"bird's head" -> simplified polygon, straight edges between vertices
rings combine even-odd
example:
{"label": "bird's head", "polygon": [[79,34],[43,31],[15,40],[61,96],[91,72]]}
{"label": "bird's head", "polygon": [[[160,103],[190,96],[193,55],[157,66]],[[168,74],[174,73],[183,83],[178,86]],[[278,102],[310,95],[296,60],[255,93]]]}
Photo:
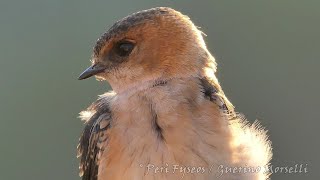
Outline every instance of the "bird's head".
{"label": "bird's head", "polygon": [[174,78],[197,76],[201,76],[205,68],[211,68],[214,73],[215,69],[215,63],[214,59],[208,51],[205,44],[201,33],[188,17],[170,8],[163,7],[159,7],[138,12],[124,18],[116,23],[106,32],[99,38],[94,48],[92,58],[92,65],[81,74],[79,79],[85,79],[94,75],[101,80],[107,80],[115,92],[120,92],[129,88],[158,80],[164,80]]}

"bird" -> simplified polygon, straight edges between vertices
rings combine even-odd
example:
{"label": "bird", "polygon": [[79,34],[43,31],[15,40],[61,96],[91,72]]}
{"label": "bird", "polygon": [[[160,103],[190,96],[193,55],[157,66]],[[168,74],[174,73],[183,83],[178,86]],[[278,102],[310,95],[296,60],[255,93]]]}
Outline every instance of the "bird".
{"label": "bird", "polygon": [[111,85],[112,90],[101,95],[86,109],[80,112],[80,117],[84,122],[84,129],[79,141],[78,151],[80,175],[83,180],[144,180],[185,179],[189,180],[236,179],[262,180],[270,178],[270,172],[265,170],[270,163],[272,156],[272,147],[267,132],[258,121],[251,123],[240,113],[236,112],[235,108],[226,96],[216,76],[217,66],[216,60],[209,51],[203,38],[204,34],[188,17],[180,12],[169,7],[157,7],[133,13],[114,23],[96,42],[91,59],[91,66],[81,73],[78,79],[80,80],[95,76],[98,81],[106,81]]}

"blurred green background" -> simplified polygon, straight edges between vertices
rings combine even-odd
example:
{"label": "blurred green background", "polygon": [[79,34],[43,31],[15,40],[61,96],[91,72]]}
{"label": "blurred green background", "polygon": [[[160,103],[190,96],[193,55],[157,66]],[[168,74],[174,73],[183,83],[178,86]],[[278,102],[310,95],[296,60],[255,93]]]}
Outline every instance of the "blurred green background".
{"label": "blurred green background", "polygon": [[305,1],[297,0],[271,0],[259,1],[255,0],[199,1],[162,1],[158,0],[122,1],[88,1],[38,0],[18,1],[0,0],[0,7],[0,134],[0,180],[16,180],[20,179],[35,180],[78,180],[78,161],[76,157],[76,146],[83,127],[82,122],[77,118],[78,112],[86,107],[101,94],[110,88],[106,82],[97,82],[94,78],[84,81],[77,81],[78,74],[88,66],[92,48],[97,38],[118,19],[136,11],[158,6],[170,6],[190,16],[197,26],[208,35],[205,39],[218,64],[218,76],[227,95],[240,112],[244,113],[251,122],[258,118],[267,128],[274,147],[273,165],[288,166],[298,163],[308,163],[308,174],[274,174],[271,178],[284,180],[319,179],[320,175],[319,154],[320,150],[319,135],[319,109],[320,25],[320,1],[312,0]]}

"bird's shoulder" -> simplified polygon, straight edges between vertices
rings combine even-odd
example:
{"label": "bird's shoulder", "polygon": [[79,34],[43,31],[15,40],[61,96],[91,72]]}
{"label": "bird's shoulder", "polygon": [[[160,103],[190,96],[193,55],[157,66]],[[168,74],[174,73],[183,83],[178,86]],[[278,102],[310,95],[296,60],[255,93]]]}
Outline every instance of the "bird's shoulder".
{"label": "bird's shoulder", "polygon": [[83,180],[97,180],[97,177],[100,157],[104,150],[104,148],[108,142],[108,130],[110,129],[112,116],[111,118],[110,102],[114,96],[111,92],[106,94],[102,95],[93,103],[85,110],[80,113],[81,119],[85,121],[85,126],[82,134],[79,140],[78,151],[78,156],[80,159],[80,164],[79,168],[81,172],[79,173]]}
{"label": "bird's shoulder", "polygon": [[208,77],[201,77],[203,78],[199,78],[201,89],[202,87],[202,92],[206,98],[217,105],[223,112],[229,116],[235,116],[234,108],[230,101],[228,100],[220,86],[219,83],[215,82],[216,81],[215,79],[211,79]]}

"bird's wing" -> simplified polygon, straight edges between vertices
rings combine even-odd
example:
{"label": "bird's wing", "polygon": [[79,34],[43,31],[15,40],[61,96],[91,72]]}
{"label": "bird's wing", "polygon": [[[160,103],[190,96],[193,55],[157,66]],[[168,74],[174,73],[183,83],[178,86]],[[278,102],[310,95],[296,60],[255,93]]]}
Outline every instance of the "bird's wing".
{"label": "bird's wing", "polygon": [[108,132],[110,125],[111,117],[111,113],[109,109],[108,103],[105,98],[101,98],[91,105],[87,110],[80,113],[83,120],[85,120],[85,127],[83,132],[80,138],[78,148],[78,157],[80,157],[80,165],[79,167],[80,171],[79,175],[82,176],[82,180],[97,180],[98,170],[99,166],[99,162],[101,155],[108,140]]}
{"label": "bird's wing", "polygon": [[218,105],[219,108],[231,119],[235,118],[236,114],[234,111],[234,108],[230,101],[227,99],[218,83],[215,83],[214,80],[210,80],[209,78],[205,77],[199,79],[205,96],[207,98],[211,101]]}

